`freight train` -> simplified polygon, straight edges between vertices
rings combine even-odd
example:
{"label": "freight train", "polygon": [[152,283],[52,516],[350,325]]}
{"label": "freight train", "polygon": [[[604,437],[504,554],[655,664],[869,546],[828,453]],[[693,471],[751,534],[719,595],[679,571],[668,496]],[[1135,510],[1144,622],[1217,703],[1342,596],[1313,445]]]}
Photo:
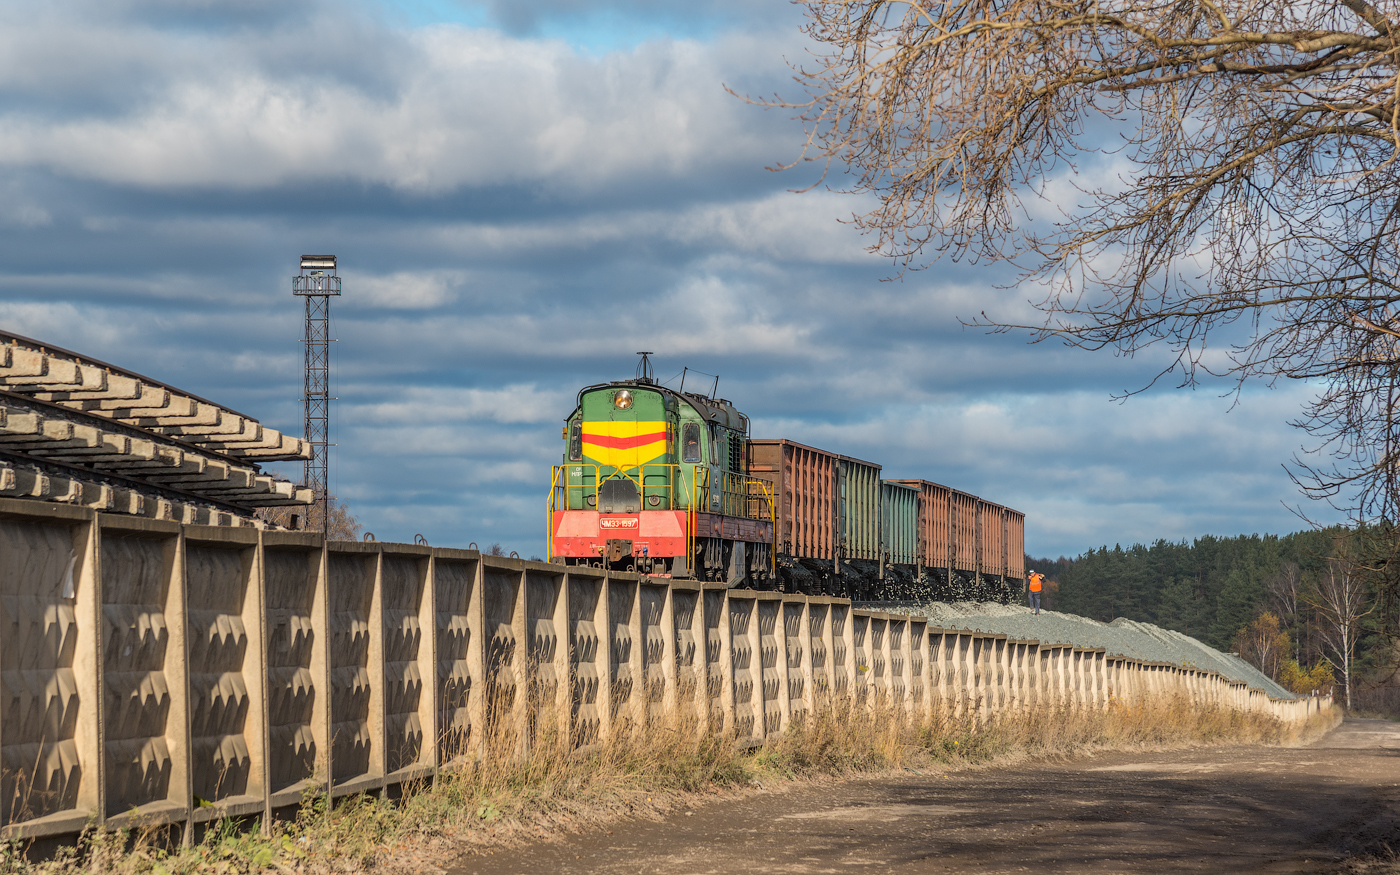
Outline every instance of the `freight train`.
{"label": "freight train", "polygon": [[595,566],[764,589],[844,596],[863,601],[980,599],[1007,602],[1020,593],[1024,570],[1024,514],[926,480],[882,480],[880,465],[785,440],[751,438],[749,419],[724,398],[662,386],[653,377],[644,352],[635,378],[581,388],[562,430],[563,459],[552,471],[548,508],[548,561]]}

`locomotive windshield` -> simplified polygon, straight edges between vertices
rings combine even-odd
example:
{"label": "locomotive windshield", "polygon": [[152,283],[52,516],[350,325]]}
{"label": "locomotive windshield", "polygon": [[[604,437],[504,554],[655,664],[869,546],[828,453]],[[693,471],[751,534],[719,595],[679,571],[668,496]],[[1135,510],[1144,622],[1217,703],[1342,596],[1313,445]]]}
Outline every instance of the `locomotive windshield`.
{"label": "locomotive windshield", "polygon": [[688,422],[683,425],[682,432],[682,461],[686,463],[699,463],[702,459],[701,453],[700,432],[699,423]]}
{"label": "locomotive windshield", "polygon": [[570,461],[581,461],[583,457],[582,430],[582,424],[576,421],[571,425],[569,434],[568,457]]}

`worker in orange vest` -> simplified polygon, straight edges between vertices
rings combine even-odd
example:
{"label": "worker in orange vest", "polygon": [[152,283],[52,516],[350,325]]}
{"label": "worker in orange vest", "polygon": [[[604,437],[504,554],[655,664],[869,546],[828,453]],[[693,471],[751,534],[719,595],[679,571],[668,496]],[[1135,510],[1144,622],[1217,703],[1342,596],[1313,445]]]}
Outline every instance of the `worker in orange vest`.
{"label": "worker in orange vest", "polygon": [[1040,613],[1041,599],[1041,594],[1043,587],[1044,576],[1033,569],[1029,574],[1027,587],[1029,596],[1030,605],[1033,609],[1036,616]]}

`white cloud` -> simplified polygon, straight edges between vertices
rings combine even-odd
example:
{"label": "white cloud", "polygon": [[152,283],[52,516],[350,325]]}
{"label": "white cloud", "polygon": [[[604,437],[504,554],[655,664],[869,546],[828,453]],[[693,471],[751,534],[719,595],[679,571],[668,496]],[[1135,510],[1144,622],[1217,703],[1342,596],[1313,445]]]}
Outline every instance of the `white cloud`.
{"label": "white cloud", "polygon": [[[559,421],[573,409],[572,395],[558,390],[542,390],[532,384],[517,384],[494,389],[408,386],[391,399],[383,399],[376,403],[346,405],[345,420],[357,424],[382,426],[415,431],[427,427],[455,428],[456,424],[471,421],[534,425]],[[363,392],[369,387],[350,387],[351,392]]]}
{"label": "white cloud", "polygon": [[676,217],[664,230],[667,236],[682,242],[715,246],[776,260],[810,263],[869,263],[871,256],[866,250],[867,241],[851,226],[837,223],[861,206],[862,200],[825,191],[806,192],[799,196],[782,190],[756,200],[727,202],[697,206]]}
{"label": "white cloud", "polygon": [[344,271],[343,278],[354,292],[358,304],[387,309],[418,310],[443,307],[454,303],[458,294],[457,290],[466,279],[463,271],[401,271],[386,275],[361,274],[355,271]]}
{"label": "white cloud", "polygon": [[[698,166],[742,160],[761,161],[760,153],[779,146],[753,118],[760,113],[722,91],[724,51],[688,40],[660,41],[593,59],[579,56],[562,41],[511,38],[497,31],[442,24],[388,37],[363,63],[381,71],[376,81],[306,69],[290,76],[270,59],[239,48],[238,41],[151,31],[106,36],[128,46],[135,38],[154,52],[170,52],[169,65],[139,100],[100,111],[76,109],[59,119],[48,109],[20,103],[0,113],[0,166],[48,168],[59,174],[108,183],[161,190],[190,187],[241,190],[350,181],[418,193],[439,193],[465,186],[539,182],[561,192],[595,192],[606,186],[691,172]],[[104,70],[86,63],[64,74],[101,81]],[[34,82],[13,70],[0,83],[19,90]],[[70,22],[75,40],[95,40],[81,22]],[[777,58],[759,56],[751,61],[774,68]],[[40,39],[57,38],[50,30],[41,30]]]}

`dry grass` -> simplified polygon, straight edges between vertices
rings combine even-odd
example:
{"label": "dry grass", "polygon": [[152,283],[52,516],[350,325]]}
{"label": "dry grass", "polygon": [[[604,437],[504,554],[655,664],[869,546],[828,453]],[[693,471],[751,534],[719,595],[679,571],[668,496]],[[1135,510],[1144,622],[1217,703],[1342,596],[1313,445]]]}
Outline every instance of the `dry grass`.
{"label": "dry grass", "polygon": [[79,845],[48,861],[28,863],[19,843],[0,853],[0,875],[68,875],[79,872],[166,875],[267,870],[287,872],[432,871],[449,864],[462,850],[573,830],[629,814],[654,815],[676,806],[788,780],[909,769],[963,767],[1011,763],[1036,758],[1065,758],[1100,749],[1179,747],[1200,744],[1285,744],[1330,728],[1325,720],[1289,733],[1278,720],[1173,701],[1142,707],[1113,706],[1104,711],[1042,710],[1008,714],[985,720],[946,716],[923,722],[879,701],[870,704],[823,707],[768,744],[750,748],[719,732],[618,726],[610,739],[580,746],[557,722],[538,719],[520,728],[500,719],[471,765],[444,772],[435,783],[409,789],[397,800],[365,795],[339,801],[329,808],[324,796],[307,796],[295,820],[276,824],[263,836],[254,825],[229,822],[215,826],[192,848],[171,847],[164,833],[86,833]]}

